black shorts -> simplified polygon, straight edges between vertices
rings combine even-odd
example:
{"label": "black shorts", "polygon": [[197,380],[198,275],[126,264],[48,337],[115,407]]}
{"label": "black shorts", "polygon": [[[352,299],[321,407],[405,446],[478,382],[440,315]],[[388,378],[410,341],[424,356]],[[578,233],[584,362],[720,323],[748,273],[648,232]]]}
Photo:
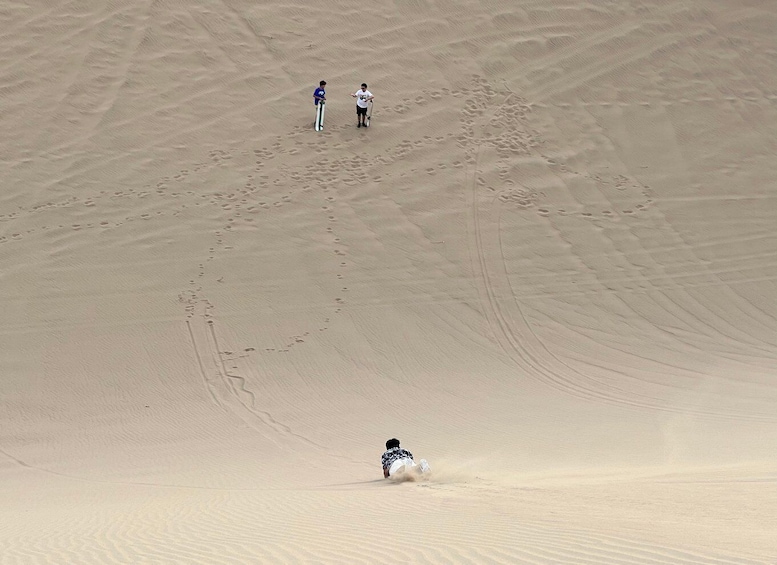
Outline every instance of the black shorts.
{"label": "black shorts", "polygon": [[356,108],[357,112],[357,116],[364,115],[366,115],[367,109],[366,107],[363,108],[357,105]]}

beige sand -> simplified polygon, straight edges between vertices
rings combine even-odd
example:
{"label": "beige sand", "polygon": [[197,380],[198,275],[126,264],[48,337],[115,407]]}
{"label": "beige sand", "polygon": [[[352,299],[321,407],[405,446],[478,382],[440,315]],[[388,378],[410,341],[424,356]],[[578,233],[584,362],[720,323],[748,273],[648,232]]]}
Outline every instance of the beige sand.
{"label": "beige sand", "polygon": [[[554,1],[398,0],[386,3],[202,1],[5,2],[0,9],[0,301],[0,564],[475,563],[765,564],[777,562],[777,201],[777,6],[771,1]],[[382,481],[379,460],[385,440],[394,435],[435,469],[430,482]],[[352,93],[365,80],[376,97],[371,129],[357,129]],[[321,78],[329,81],[326,130],[313,131],[312,90]]]}

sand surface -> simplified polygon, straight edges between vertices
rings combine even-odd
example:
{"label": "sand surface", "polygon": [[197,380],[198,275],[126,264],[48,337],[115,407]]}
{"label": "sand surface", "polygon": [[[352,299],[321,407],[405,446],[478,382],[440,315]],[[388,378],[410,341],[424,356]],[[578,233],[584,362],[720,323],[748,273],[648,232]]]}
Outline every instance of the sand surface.
{"label": "sand surface", "polygon": [[[385,3],[221,0],[2,2],[0,21],[0,564],[472,563],[531,564],[777,564],[777,7],[773,1],[397,0]],[[385,440],[394,436],[434,469],[428,482],[383,481],[379,462]],[[376,98],[371,128],[357,129],[352,93],[365,81]],[[312,92],[320,79],[328,81],[325,131],[314,132]]]}

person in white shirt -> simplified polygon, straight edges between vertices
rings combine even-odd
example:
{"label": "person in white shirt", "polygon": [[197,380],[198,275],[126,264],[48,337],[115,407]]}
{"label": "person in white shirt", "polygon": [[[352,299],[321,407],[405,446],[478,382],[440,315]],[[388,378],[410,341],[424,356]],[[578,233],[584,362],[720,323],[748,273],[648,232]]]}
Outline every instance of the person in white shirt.
{"label": "person in white shirt", "polygon": [[357,121],[357,127],[367,126],[365,122],[368,106],[368,102],[372,100],[375,97],[367,89],[367,83],[361,83],[361,89],[350,95],[356,99]]}

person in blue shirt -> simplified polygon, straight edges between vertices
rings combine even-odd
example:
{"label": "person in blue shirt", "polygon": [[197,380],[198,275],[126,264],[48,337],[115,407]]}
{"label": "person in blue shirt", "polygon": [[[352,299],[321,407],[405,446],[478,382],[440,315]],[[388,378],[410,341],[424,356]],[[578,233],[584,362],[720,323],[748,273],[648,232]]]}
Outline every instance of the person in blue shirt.
{"label": "person in blue shirt", "polygon": [[317,106],[320,102],[324,102],[326,99],[325,95],[325,91],[326,81],[321,80],[319,86],[319,87],[315,89],[313,96],[314,96],[314,104]]}

